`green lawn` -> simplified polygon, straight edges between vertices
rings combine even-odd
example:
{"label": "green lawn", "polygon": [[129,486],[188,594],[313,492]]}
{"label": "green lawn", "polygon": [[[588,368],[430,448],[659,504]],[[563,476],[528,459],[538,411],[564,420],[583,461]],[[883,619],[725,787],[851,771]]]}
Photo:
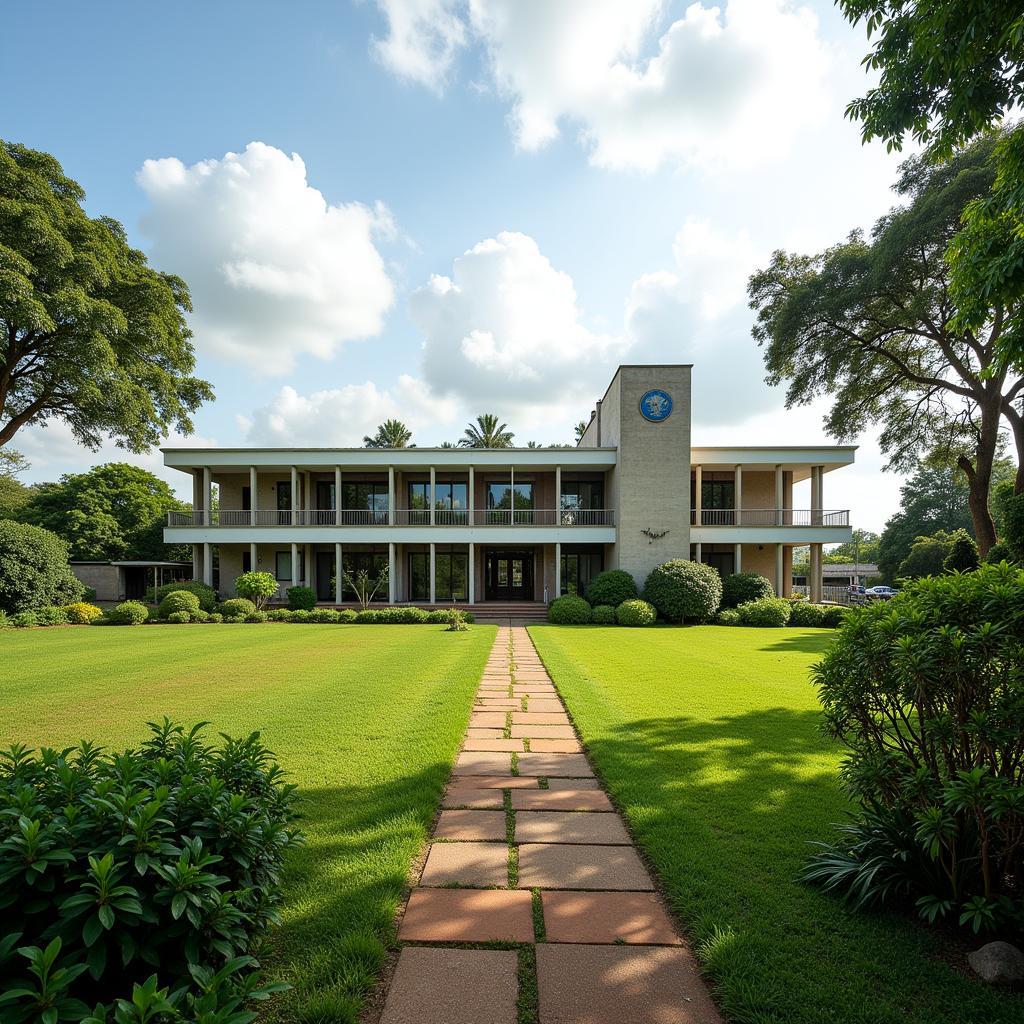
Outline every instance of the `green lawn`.
{"label": "green lawn", "polygon": [[275,1002],[268,1016],[282,1020],[353,1021],[364,992],[374,984],[411,863],[424,842],[468,718],[473,693],[494,637],[494,627],[478,626],[465,633],[449,633],[439,626],[236,625],[228,626],[51,629],[0,632],[0,744],[70,745],[83,736],[112,745],[129,745],[145,737],[145,720],[167,715],[184,722],[211,721],[210,734],[260,731],[300,789],[307,846],[292,857],[287,878],[284,923],[263,960],[274,978],[289,981],[296,989]]}
{"label": "green lawn", "polygon": [[946,962],[959,959],[947,942],[897,914],[854,913],[837,900],[795,880],[814,840],[830,838],[830,824],[842,819],[848,806],[835,781],[841,750],[818,733],[819,709],[807,671],[829,644],[829,630],[702,627],[639,630],[538,626],[530,632],[569,709],[593,759],[715,979],[717,1001],[732,1021],[762,1024],[1004,1024],[1024,1020],[1024,999],[988,990]]}

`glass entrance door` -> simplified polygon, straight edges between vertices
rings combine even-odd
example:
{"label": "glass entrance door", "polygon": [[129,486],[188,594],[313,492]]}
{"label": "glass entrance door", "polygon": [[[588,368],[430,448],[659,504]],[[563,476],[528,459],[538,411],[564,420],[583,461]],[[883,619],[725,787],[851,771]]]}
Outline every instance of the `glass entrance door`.
{"label": "glass entrance door", "polygon": [[528,601],[534,599],[534,555],[532,551],[493,550],[487,552],[485,563],[485,596],[487,600],[504,601]]}

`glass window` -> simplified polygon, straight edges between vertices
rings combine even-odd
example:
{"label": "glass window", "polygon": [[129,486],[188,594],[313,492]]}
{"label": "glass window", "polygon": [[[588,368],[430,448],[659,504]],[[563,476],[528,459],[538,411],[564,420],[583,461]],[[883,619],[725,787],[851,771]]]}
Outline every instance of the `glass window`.
{"label": "glass window", "polygon": [[424,510],[429,508],[429,482],[422,482],[418,481],[408,483],[409,501],[408,509]]}
{"label": "glass window", "polygon": [[[291,568],[291,555],[290,551],[277,551],[275,554],[275,578],[279,581],[291,582],[293,578]],[[304,576],[303,565],[303,554],[300,550],[299,557],[299,562],[297,578],[301,580]]]}
{"label": "glass window", "polygon": [[[352,581],[362,572],[366,572],[369,577],[371,589],[388,565],[388,557],[386,551],[361,551],[353,552],[345,551],[343,558],[343,571]],[[343,600],[351,601],[356,599],[356,591],[343,576]],[[389,587],[385,584],[377,589],[373,597],[374,602],[387,602]]]}
{"label": "glass window", "polygon": [[561,505],[562,510],[599,510],[604,508],[604,487],[603,480],[564,481],[562,486]]}
{"label": "glass window", "polygon": [[410,601],[429,601],[429,554],[425,552],[414,552],[409,554],[410,590]]}
{"label": "glass window", "polygon": [[448,510],[462,510],[468,508],[468,485],[464,482],[446,482],[437,482],[435,491],[436,503],[436,508]]}
{"label": "glass window", "polygon": [[320,511],[329,511],[335,509],[335,500],[336,496],[335,485],[334,481],[317,481],[316,488],[316,509]]}
{"label": "glass window", "polygon": [[735,492],[735,484],[733,479],[723,480],[713,479],[709,480],[705,479],[702,483],[701,493],[702,501],[702,508],[716,510],[730,510],[735,508],[734,498]]}
{"label": "glass window", "polygon": [[563,552],[561,560],[561,594],[577,594],[583,596],[592,579],[603,570],[603,550],[588,551]]}
{"label": "glass window", "polygon": [[[468,594],[468,553],[456,551],[435,551],[435,598],[437,602],[466,601]],[[410,577],[410,601],[429,601],[429,552],[414,552],[409,555]]]}

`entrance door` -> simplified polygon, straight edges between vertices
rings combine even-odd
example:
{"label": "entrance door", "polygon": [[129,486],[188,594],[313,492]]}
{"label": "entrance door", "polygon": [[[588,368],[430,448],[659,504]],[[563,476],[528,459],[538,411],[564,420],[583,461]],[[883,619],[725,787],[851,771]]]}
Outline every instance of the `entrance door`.
{"label": "entrance door", "polygon": [[493,550],[487,552],[485,566],[485,596],[487,600],[502,601],[529,601],[534,599],[534,555],[532,551]]}
{"label": "entrance door", "polygon": [[335,602],[335,593],[332,579],[335,571],[334,564],[334,553],[329,551],[318,551],[316,555],[316,592],[318,601],[327,602]]}
{"label": "entrance door", "polygon": [[126,600],[141,600],[145,597],[146,587],[146,570],[142,567],[124,567],[125,595]]}

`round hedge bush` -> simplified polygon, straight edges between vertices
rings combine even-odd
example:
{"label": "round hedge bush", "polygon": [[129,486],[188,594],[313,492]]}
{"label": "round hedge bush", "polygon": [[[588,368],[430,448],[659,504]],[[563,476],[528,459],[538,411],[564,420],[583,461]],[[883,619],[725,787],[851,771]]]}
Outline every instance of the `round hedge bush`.
{"label": "round hedge bush", "polygon": [[168,623],[175,624],[183,624],[191,622],[191,615],[186,611],[176,611],[171,613],[166,617]]}
{"label": "round hedge bush", "polygon": [[310,611],[309,622],[322,623],[328,624],[339,622],[339,614],[337,610],[326,608]]}
{"label": "round hedge bush", "polygon": [[599,606],[603,605],[616,607],[625,601],[638,597],[638,592],[635,582],[631,574],[623,570],[606,570],[596,575],[588,586],[585,596],[587,601],[593,606]]}
{"label": "round hedge bush", "polygon": [[548,611],[548,621],[557,624],[586,624],[590,622],[592,617],[592,610],[590,604],[582,598],[574,595],[565,595],[551,602]]}
{"label": "round hedge bush", "polygon": [[113,625],[139,625],[145,623],[149,616],[148,608],[139,601],[130,600],[121,603],[107,613],[106,619]]}
{"label": "round hedge bush", "polygon": [[355,610],[350,608],[339,610],[339,622],[347,624],[350,624],[355,622],[357,618],[357,614]]}
{"label": "round hedge bush", "polygon": [[255,611],[247,613],[244,617],[245,622],[250,623],[262,623],[267,621],[267,613],[261,610],[255,610]]}
{"label": "round hedge bush", "polygon": [[781,627],[786,626],[790,619],[793,605],[787,600],[780,598],[762,598],[762,599],[741,604],[737,609],[742,625],[762,627]]}
{"label": "round hedge bush", "polygon": [[102,610],[97,606],[84,602],[76,602],[65,606],[65,610],[68,623],[79,625],[86,625],[102,615]]}
{"label": "round hedge bush", "polygon": [[223,616],[219,613],[215,612],[213,613],[208,613],[207,619],[206,621],[211,624],[221,624],[224,620]]}
{"label": "round hedge bush", "polygon": [[268,612],[268,621],[275,622],[288,622],[291,614],[287,609],[277,608]]}
{"label": "round hedge bush", "polygon": [[596,624],[602,624],[604,625],[616,623],[616,608],[609,604],[595,605],[592,611],[592,622]]}
{"label": "round hedge bush", "polygon": [[200,610],[201,603],[197,595],[189,591],[181,591],[169,592],[158,605],[158,617],[169,619],[172,614],[183,612],[191,615]]}
{"label": "round hedge bush", "polygon": [[85,588],[72,573],[68,564],[69,546],[57,535],[44,528],[0,519],[0,610],[9,614],[76,601],[82,596]]}
{"label": "round hedge bush", "polygon": [[257,609],[255,603],[246,598],[240,597],[224,600],[219,606],[218,611],[224,616],[246,616],[255,613]]}
{"label": "round hedge bush", "polygon": [[302,586],[293,586],[288,588],[286,592],[289,610],[312,610],[316,605],[316,594],[314,590],[308,587]]}
{"label": "round hedge bush", "polygon": [[210,622],[211,614],[201,609],[195,613],[190,615],[191,621],[198,623],[205,623]]}
{"label": "round hedge bush", "polygon": [[287,621],[291,623],[308,623],[310,620],[310,612],[306,609],[294,609],[289,612]]}
{"label": "round hedge bush", "polygon": [[845,620],[851,609],[840,605],[822,605],[823,615],[822,626],[828,628],[839,628],[844,624]]}
{"label": "round hedge bush", "polygon": [[23,611],[10,616],[6,621],[11,625],[18,628],[27,628],[36,626],[38,624],[37,620],[36,613],[31,611]]}
{"label": "round hedge bush", "polygon": [[171,582],[156,589],[154,599],[155,603],[160,604],[169,593],[182,591],[194,594],[199,600],[200,607],[204,610],[209,612],[213,611],[216,605],[217,595],[213,588],[198,580]]}
{"label": "round hedge bush", "polygon": [[799,601],[792,603],[789,625],[796,627],[821,627],[824,622],[826,608],[820,605],[812,604],[808,602]]}
{"label": "round hedge bush", "polygon": [[714,620],[717,625],[726,626],[739,626],[741,623],[740,613],[734,608],[720,610]]}
{"label": "round hedge bush", "polygon": [[758,573],[748,572],[728,574],[723,580],[722,589],[721,607],[727,609],[736,607],[741,604],[765,598],[775,597],[774,587],[768,579]]}
{"label": "round hedge bush", "polygon": [[633,627],[643,627],[652,625],[656,621],[657,615],[655,607],[647,601],[640,599],[630,599],[620,604],[616,610],[616,621],[620,626]]}
{"label": "round hedge bush", "polygon": [[37,624],[41,626],[51,626],[67,624],[68,620],[66,610],[61,606],[48,606],[36,610],[36,614]]}
{"label": "round hedge bush", "polygon": [[646,579],[643,596],[667,620],[674,623],[681,623],[687,620],[701,622],[711,620],[719,608],[722,595],[722,581],[717,571],[709,565],[676,558],[664,563],[653,570]]}

